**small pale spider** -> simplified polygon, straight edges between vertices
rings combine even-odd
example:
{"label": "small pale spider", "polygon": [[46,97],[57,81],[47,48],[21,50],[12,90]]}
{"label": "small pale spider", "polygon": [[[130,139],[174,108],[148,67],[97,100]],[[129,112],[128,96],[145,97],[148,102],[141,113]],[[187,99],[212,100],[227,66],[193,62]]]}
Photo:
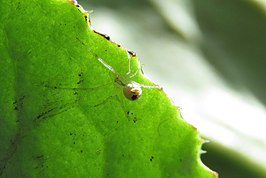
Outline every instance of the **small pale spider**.
{"label": "small pale spider", "polygon": [[141,84],[137,82],[129,80],[127,79],[130,79],[137,75],[137,74],[141,69],[141,68],[140,64],[136,72],[131,75],[131,56],[127,50],[128,62],[128,72],[127,72],[125,77],[118,74],[113,68],[113,67],[108,64],[101,58],[97,55],[92,52],[97,58],[99,62],[109,70],[115,75],[115,82],[123,87],[123,93],[126,98],[133,101],[137,100],[142,94],[142,88],[156,88],[162,90],[162,89],[163,88],[158,85],[147,85]]}
{"label": "small pale spider", "polygon": [[[138,99],[142,94],[142,88],[153,88],[157,89],[162,90],[162,87],[158,85],[149,85],[141,84],[132,80],[131,79],[138,74],[139,71],[142,71],[140,63],[138,63],[138,68],[132,75],[131,72],[131,64],[132,56],[135,56],[135,53],[130,51],[125,50],[128,58],[128,70],[126,74],[122,75],[115,71],[113,67],[105,62],[104,60],[95,53],[89,48],[88,47],[88,51],[95,56],[100,63],[106,68],[110,71],[112,72],[115,77],[114,82],[123,87],[123,93],[126,98],[132,101],[134,101]],[[94,88],[73,88],[57,87],[53,87],[53,89],[64,89],[83,90],[88,90],[98,88],[102,86],[98,86]],[[77,39],[81,44],[85,46],[85,44],[81,40],[77,38]],[[102,87],[107,85],[108,84],[103,84]],[[50,88],[52,87],[47,86]]]}

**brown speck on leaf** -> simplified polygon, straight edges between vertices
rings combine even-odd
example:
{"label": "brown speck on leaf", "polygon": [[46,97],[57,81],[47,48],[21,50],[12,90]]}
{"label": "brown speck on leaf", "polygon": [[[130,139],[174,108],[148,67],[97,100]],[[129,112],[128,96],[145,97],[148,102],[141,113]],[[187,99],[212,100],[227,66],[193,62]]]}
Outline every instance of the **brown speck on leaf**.
{"label": "brown speck on leaf", "polygon": [[88,16],[86,14],[84,17],[86,22],[88,22]]}
{"label": "brown speck on leaf", "polygon": [[131,56],[136,57],[136,53],[134,51],[128,50],[127,49],[128,52]]}
{"label": "brown speck on leaf", "polygon": [[103,34],[99,32],[98,32],[95,30],[93,30],[95,33],[103,37],[108,40],[110,40],[110,36],[106,35],[108,34]]}

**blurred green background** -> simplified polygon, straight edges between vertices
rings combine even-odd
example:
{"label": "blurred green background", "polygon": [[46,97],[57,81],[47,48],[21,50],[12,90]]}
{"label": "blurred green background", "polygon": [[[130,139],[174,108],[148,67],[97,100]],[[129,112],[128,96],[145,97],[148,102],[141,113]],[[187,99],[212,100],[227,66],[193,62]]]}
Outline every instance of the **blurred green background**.
{"label": "blurred green background", "polygon": [[155,82],[163,86],[165,91],[172,99],[175,104],[182,108],[182,115],[188,122],[197,127],[202,136],[211,142],[202,147],[209,153],[201,155],[203,162],[212,169],[218,172],[220,178],[266,178],[266,136],[265,132],[266,122],[266,82],[265,78],[266,74],[266,1],[262,0],[200,0],[141,0],[132,1],[126,0],[97,0],[79,0],[80,4],[88,11],[93,10],[91,15],[92,27],[99,32],[110,35],[112,40],[135,52],[143,65],[145,75]]}

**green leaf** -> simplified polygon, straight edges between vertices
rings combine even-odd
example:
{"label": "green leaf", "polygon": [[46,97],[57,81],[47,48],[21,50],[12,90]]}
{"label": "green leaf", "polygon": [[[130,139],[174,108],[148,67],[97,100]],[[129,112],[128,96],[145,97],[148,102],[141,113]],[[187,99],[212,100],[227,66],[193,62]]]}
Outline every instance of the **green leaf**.
{"label": "green leaf", "polygon": [[[133,53],[129,54],[124,48],[111,41],[105,36],[95,32],[89,26],[88,13],[72,2],[64,0],[56,0],[14,1],[1,1],[0,10],[1,17],[0,31],[0,79],[1,83],[0,108],[0,177],[136,177],[177,177],[202,178],[216,177],[215,173],[211,171],[202,164],[199,158],[202,141],[198,134],[196,129],[182,120],[179,111],[163,91],[157,88],[143,88],[143,94],[138,100],[132,101],[126,98],[123,93],[123,87],[119,81],[128,82],[133,81],[146,85],[155,86],[152,82],[146,79],[138,68],[139,64]],[[114,73],[100,62],[100,57],[117,72]],[[127,75],[130,58],[130,73],[138,72],[130,80]]]}

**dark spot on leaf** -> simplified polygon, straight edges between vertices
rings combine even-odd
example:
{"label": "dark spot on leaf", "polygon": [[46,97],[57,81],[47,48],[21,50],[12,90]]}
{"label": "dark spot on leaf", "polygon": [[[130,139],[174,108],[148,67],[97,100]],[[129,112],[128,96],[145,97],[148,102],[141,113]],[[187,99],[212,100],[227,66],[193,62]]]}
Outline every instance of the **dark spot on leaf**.
{"label": "dark spot on leaf", "polygon": [[94,30],[93,30],[95,33],[105,38],[105,39],[110,40],[110,36],[106,35],[108,34],[103,34]]}
{"label": "dark spot on leaf", "polygon": [[33,159],[40,159],[44,158],[44,155],[35,155],[31,157],[33,157]]}
{"label": "dark spot on leaf", "polygon": [[80,77],[82,77],[82,73],[80,73],[78,74],[79,78],[79,79],[77,83],[78,85],[82,83],[83,81],[84,80]]}
{"label": "dark spot on leaf", "polygon": [[150,159],[151,163],[153,161],[154,157],[155,156],[151,156]]}
{"label": "dark spot on leaf", "polygon": [[135,116],[133,112],[128,111],[127,114],[128,121],[133,121],[135,123],[139,120],[141,119],[137,118],[137,116]]}
{"label": "dark spot on leaf", "polygon": [[72,143],[75,144],[75,141]]}
{"label": "dark spot on leaf", "polygon": [[84,80],[79,80],[77,83],[78,85],[82,83],[83,81]]}
{"label": "dark spot on leaf", "polygon": [[[37,114],[39,115],[34,119],[35,121],[41,119],[39,118],[44,118],[42,119],[46,118],[47,117],[48,113],[49,113],[56,109],[57,108],[52,108],[48,110],[40,113],[41,114]],[[46,116],[46,117],[45,117],[45,116]]]}
{"label": "dark spot on leaf", "polygon": [[81,153],[83,153],[83,150],[80,150]]}
{"label": "dark spot on leaf", "polygon": [[85,46],[85,43],[81,41],[77,36],[76,38],[81,44]]}
{"label": "dark spot on leaf", "polygon": [[134,51],[128,50],[128,52],[131,56],[136,57],[136,53]]}
{"label": "dark spot on leaf", "polygon": [[13,106],[14,110],[19,111],[23,108],[23,101],[25,98],[25,96],[23,96],[17,99],[13,102]]}
{"label": "dark spot on leaf", "polygon": [[73,133],[70,133],[70,135],[73,135]]}
{"label": "dark spot on leaf", "polygon": [[88,16],[86,14],[84,17],[86,22],[88,22]]}
{"label": "dark spot on leaf", "polygon": [[119,44],[117,44],[117,47],[121,47],[121,45]]}

